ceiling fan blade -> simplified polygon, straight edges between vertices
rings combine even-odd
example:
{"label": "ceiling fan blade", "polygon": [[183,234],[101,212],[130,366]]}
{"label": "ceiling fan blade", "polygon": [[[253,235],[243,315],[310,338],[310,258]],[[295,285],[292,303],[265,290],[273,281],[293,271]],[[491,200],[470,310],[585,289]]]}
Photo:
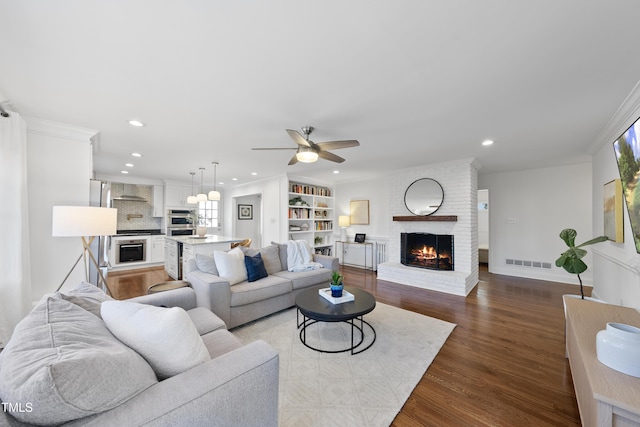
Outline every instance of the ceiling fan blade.
{"label": "ceiling fan blade", "polygon": [[306,147],[310,146],[309,142],[298,132],[294,130],[287,129],[286,131],[294,142],[299,145],[302,146],[306,146]]}
{"label": "ceiling fan blade", "polygon": [[288,165],[293,165],[297,163],[298,162],[297,157],[297,152],[296,155],[295,153],[289,162]]}
{"label": "ceiling fan blade", "polygon": [[295,150],[298,148],[294,147],[288,147],[284,148],[285,147],[281,148],[250,148],[253,150]]}
{"label": "ceiling fan blade", "polygon": [[360,146],[359,142],[356,140],[343,140],[339,141],[329,141],[317,143],[315,144],[322,150],[332,150],[351,147]]}
{"label": "ceiling fan blade", "polygon": [[327,160],[339,163],[341,163],[345,161],[345,159],[330,152],[326,151],[319,151],[318,154],[319,157],[324,159]]}

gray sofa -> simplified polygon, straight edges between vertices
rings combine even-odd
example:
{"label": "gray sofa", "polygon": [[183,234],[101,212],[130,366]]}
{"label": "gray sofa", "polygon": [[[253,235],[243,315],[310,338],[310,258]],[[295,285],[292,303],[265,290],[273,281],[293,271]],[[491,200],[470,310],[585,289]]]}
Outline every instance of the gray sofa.
{"label": "gray sofa", "polygon": [[230,329],[295,305],[295,297],[304,290],[314,286],[330,284],[332,271],[340,269],[338,258],[317,254],[313,254],[313,260],[324,267],[316,270],[292,272],[287,270],[287,244],[272,243],[272,245],[259,249],[243,249],[248,256],[259,252],[264,260],[268,276],[252,282],[245,280],[232,285],[229,281],[219,276],[212,256],[197,256],[185,264],[185,278],[196,292],[198,306],[209,309],[223,320]]}
{"label": "gray sofa", "polygon": [[202,340],[211,359],[176,375],[159,381],[153,371],[139,354],[116,339],[109,331],[99,314],[101,304],[110,297],[96,295],[86,283],[82,292],[46,296],[18,326],[6,347],[0,354],[0,399],[5,409],[0,412],[0,426],[52,425],[77,426],[192,426],[196,425],[219,426],[278,426],[278,382],[279,356],[273,348],[263,341],[242,345],[219,318],[206,309],[196,307],[196,295],[190,287],[145,296],[128,300],[158,306],[183,308],[189,316]]}

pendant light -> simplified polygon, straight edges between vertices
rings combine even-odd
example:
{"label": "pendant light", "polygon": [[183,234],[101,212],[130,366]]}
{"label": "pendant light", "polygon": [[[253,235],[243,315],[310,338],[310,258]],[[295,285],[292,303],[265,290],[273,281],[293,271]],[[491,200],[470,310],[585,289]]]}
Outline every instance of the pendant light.
{"label": "pendant light", "polygon": [[207,201],[207,196],[203,191],[203,171],[206,169],[201,167],[200,169],[201,175],[200,193],[198,193],[196,197],[198,202],[203,202]]}
{"label": "pendant light", "polygon": [[196,204],[197,202],[197,198],[193,194],[194,182],[194,178],[195,172],[190,172],[192,184],[191,187],[191,195],[187,197],[187,199],[186,203],[189,204]]}
{"label": "pendant light", "polygon": [[220,192],[216,191],[217,170],[217,166],[219,163],[215,161],[211,163],[214,165],[214,185],[213,190],[208,193],[208,200],[215,201],[219,201],[221,198]]}

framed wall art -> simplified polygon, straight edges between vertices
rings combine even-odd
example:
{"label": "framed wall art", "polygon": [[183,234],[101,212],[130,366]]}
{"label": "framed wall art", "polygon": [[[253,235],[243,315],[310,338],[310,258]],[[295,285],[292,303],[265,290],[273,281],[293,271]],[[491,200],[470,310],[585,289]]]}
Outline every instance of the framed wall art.
{"label": "framed wall art", "polygon": [[369,200],[352,200],[350,203],[350,224],[353,225],[369,225]]}
{"label": "framed wall art", "polygon": [[615,179],[605,184],[603,189],[604,195],[604,234],[608,239],[617,243],[620,243],[624,241],[623,213],[622,200],[622,186],[621,179]]}
{"label": "framed wall art", "polygon": [[243,204],[238,204],[238,219],[241,220],[252,220],[253,218],[253,205]]}

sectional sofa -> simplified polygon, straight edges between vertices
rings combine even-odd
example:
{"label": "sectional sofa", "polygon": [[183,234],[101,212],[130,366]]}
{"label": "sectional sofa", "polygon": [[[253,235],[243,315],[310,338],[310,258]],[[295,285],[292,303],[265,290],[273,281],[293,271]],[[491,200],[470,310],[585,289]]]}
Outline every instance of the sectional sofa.
{"label": "sectional sofa", "polygon": [[273,242],[271,245],[258,249],[237,248],[238,251],[242,250],[245,256],[255,257],[259,254],[264,264],[267,275],[251,282],[251,278],[241,274],[246,267],[245,264],[223,262],[227,265],[219,265],[222,258],[204,255],[199,255],[188,261],[185,267],[185,279],[190,283],[196,294],[198,306],[207,308],[221,318],[230,329],[295,305],[295,297],[304,290],[314,286],[323,285],[329,286],[332,271],[340,269],[338,258],[319,254],[310,254],[312,262],[323,268],[301,271],[289,271],[288,258],[288,245]]}
{"label": "sectional sofa", "polygon": [[278,426],[278,389],[279,357],[276,351],[262,340],[244,345],[226,329],[224,322],[208,310],[196,307],[196,294],[190,287],[145,296],[126,301],[114,301],[91,284],[83,284],[67,294],[46,295],[16,328],[11,339],[0,355],[0,426],[50,425],[79,426]]}

